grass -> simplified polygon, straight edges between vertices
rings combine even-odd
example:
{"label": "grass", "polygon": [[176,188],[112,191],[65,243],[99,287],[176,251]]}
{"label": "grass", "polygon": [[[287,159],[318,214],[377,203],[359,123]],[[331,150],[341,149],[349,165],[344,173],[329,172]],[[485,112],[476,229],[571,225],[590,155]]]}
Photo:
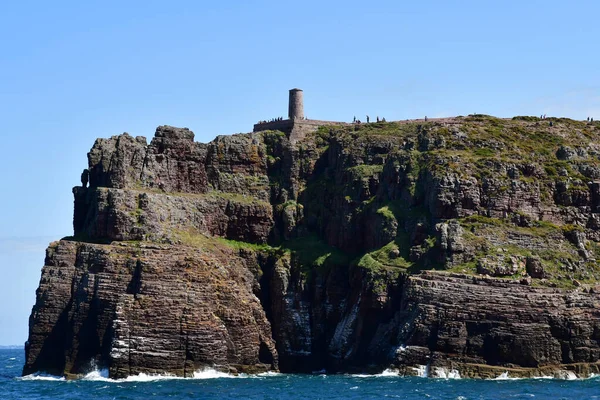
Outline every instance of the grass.
{"label": "grass", "polygon": [[352,167],[348,168],[347,171],[351,174],[354,179],[361,179],[367,177],[369,177],[380,174],[383,170],[383,165],[362,164]]}
{"label": "grass", "polygon": [[315,235],[310,235],[283,242],[280,247],[280,249],[291,252],[296,255],[304,270],[307,271],[313,268],[321,269],[333,266],[342,266],[349,265],[352,257],[333,246],[329,246],[326,242]]}
{"label": "grass", "polygon": [[[591,180],[579,172],[600,169],[600,160],[591,152],[588,158],[578,157],[574,160],[557,160],[556,151],[563,145],[576,149],[600,142],[600,123],[588,124],[567,119],[551,118],[544,120],[534,116],[518,116],[511,119],[503,119],[481,114],[473,115],[444,122],[428,121],[393,122],[321,127],[298,146],[299,169],[290,176],[284,174],[282,149],[287,138],[283,132],[261,132],[264,147],[251,149],[254,159],[264,154],[269,166],[269,185],[274,193],[295,184],[301,194],[297,204],[291,201],[276,206],[280,212],[287,207],[304,206],[305,222],[304,229],[312,234],[273,246],[253,244],[190,234],[180,234],[180,241],[191,245],[227,249],[246,249],[263,252],[282,252],[293,256],[307,271],[335,266],[350,267],[356,266],[372,271],[401,271],[416,272],[424,268],[449,267],[449,263],[418,265],[410,260],[410,236],[405,230],[424,220],[429,237],[420,246],[430,260],[440,247],[435,238],[435,224],[439,222],[430,215],[431,184],[446,178],[449,185],[462,185],[465,179],[476,180],[475,184],[485,189],[488,203],[501,196],[512,198],[521,190],[539,193],[543,206],[555,206],[553,188],[562,184],[569,196],[575,197],[589,190],[586,183]],[[583,272],[569,271],[570,263],[583,263],[576,249],[563,236],[584,229],[578,225],[557,225],[514,210],[505,218],[493,218],[476,214],[459,220],[465,231],[463,238],[476,258],[494,254],[502,246],[511,254],[539,256],[553,283],[568,285],[572,277],[582,280],[589,279]],[[352,222],[374,217],[398,221],[398,237],[379,248],[350,255],[329,245],[313,232],[321,232],[330,220],[346,218]],[[143,188],[139,190],[167,195],[212,198],[245,203],[271,205],[252,196],[214,191],[205,194],[169,193],[154,189]],[[450,270],[476,273],[476,259],[451,265]],[[268,190],[266,180],[255,177],[243,177],[246,187]],[[531,249],[515,245],[510,235],[532,240]],[[599,274],[593,261],[579,265],[593,276]],[[590,241],[589,250],[600,259],[600,246]],[[477,210],[483,214],[487,211],[483,196]],[[235,182],[238,176],[222,174],[228,182]],[[509,166],[519,171],[518,176],[506,174]],[[139,217],[139,210],[133,210],[132,217]],[[511,221],[517,221],[524,226],[517,226]],[[336,164],[330,162],[335,156]]]}
{"label": "grass", "polygon": [[378,209],[376,213],[382,216],[386,219],[391,220],[395,220],[396,218],[394,214],[394,213],[390,207],[390,205],[386,205]]}
{"label": "grass", "polygon": [[378,122],[365,124],[355,125],[351,128],[355,134],[363,136],[373,135],[384,136],[403,137],[416,135],[418,132],[424,128],[431,127],[433,123],[423,122]]}
{"label": "grass", "polygon": [[[348,268],[355,266],[375,271],[393,269],[401,269],[405,271],[412,265],[407,261],[408,249],[402,247],[403,239],[389,243],[381,248],[365,254],[357,258],[329,245],[314,234],[283,242],[280,246],[275,247],[265,244],[255,244],[207,236],[195,232],[185,231],[178,231],[177,238],[180,243],[190,246],[200,248],[206,251],[216,251],[225,248],[236,250],[243,249],[280,255],[287,253],[295,257],[301,266],[303,272],[309,275],[312,271],[325,272],[333,267],[344,267]],[[395,250],[399,250],[400,256],[394,258],[389,255]]]}
{"label": "grass", "polygon": [[225,247],[234,250],[238,250],[242,249],[265,252],[273,251],[275,248],[267,244],[258,244],[233,240],[212,236],[208,236],[193,230],[179,230],[174,232],[174,236],[177,242],[181,243],[181,244],[202,249],[206,251],[214,251]]}
{"label": "grass", "polygon": [[[449,271],[473,274],[477,274],[476,263],[477,259],[488,256],[507,256],[536,257],[540,259],[547,278],[541,281],[535,280],[537,285],[551,286],[565,288],[574,288],[573,279],[583,283],[596,283],[600,277],[600,265],[594,260],[583,261],[576,248],[565,237],[571,232],[584,230],[582,226],[569,224],[559,225],[546,221],[532,221],[529,227],[517,226],[511,222],[510,217],[506,219],[489,218],[475,215],[460,220],[462,226],[467,230],[463,235],[463,240],[469,245],[475,248],[475,260],[460,264],[451,267]],[[532,242],[527,248],[512,242],[510,237],[520,237]],[[600,257],[600,246],[592,241],[588,241],[588,250]],[[498,242],[503,243],[498,247],[490,242],[491,237]],[[522,274],[518,273],[514,276],[506,278],[518,279],[522,278]]]}
{"label": "grass", "polygon": [[[383,290],[388,281],[379,275],[392,271],[399,273],[414,273],[421,270],[408,260],[408,247],[405,246],[406,238],[402,237],[379,248],[355,258],[334,247],[328,245],[321,239],[314,235],[307,236],[284,242],[279,248],[264,244],[255,244],[202,235],[194,232],[181,231],[176,234],[179,241],[183,244],[213,252],[228,249],[238,250],[242,249],[280,255],[287,253],[294,256],[300,264],[304,273],[309,274],[313,271],[325,272],[332,267],[350,267],[354,266],[368,270],[373,284],[376,290]],[[508,244],[503,247],[504,253],[496,253],[494,246],[486,252],[480,252],[478,258],[487,254],[516,255],[524,257],[533,256],[539,257],[549,277],[542,284],[564,288],[573,288],[573,278],[583,283],[596,281],[600,273],[597,266],[593,268],[596,274],[565,274],[563,264],[570,262],[575,262],[577,258],[573,253],[558,249],[547,249],[535,251]],[[453,266],[447,271],[471,274],[477,274],[476,259]],[[486,225],[495,230],[500,226],[500,220],[478,216],[468,218],[472,224]],[[466,232],[463,238],[467,241],[486,242],[479,236]],[[424,248],[433,249],[436,243],[435,236],[425,239]],[[595,242],[591,246],[594,253],[600,255],[600,247]],[[505,279],[519,279],[523,276],[519,273]]]}
{"label": "grass", "polygon": [[[544,123],[537,117],[521,116],[510,119],[502,119],[487,115],[475,114],[464,118],[456,118],[453,122],[464,135],[458,140],[453,136],[452,131],[443,123],[433,121],[427,122],[419,121],[375,123],[363,124],[337,128],[323,127],[318,132],[319,139],[325,142],[333,135],[339,138],[347,138],[355,141],[371,136],[384,136],[416,141],[417,136],[424,133],[432,140],[439,138],[445,138],[444,151],[463,150],[468,159],[499,156],[518,161],[550,161],[555,160],[554,154],[560,145],[572,143],[577,146],[599,140],[599,133],[595,125],[573,120],[558,118],[549,118]],[[549,127],[548,121],[553,121],[553,126]]]}
{"label": "grass", "polygon": [[[266,206],[270,206],[270,203],[259,199],[253,196],[230,192],[226,192],[217,190],[212,190],[206,193],[171,192],[166,192],[160,189],[156,188],[141,187],[130,189],[138,192],[163,195],[170,196],[203,199],[208,199],[212,198],[219,199],[223,199],[244,204],[262,204]],[[266,181],[262,182],[258,177],[244,177],[245,180],[258,185],[260,189],[266,189]]]}
{"label": "grass", "polygon": [[481,157],[492,157],[496,155],[498,153],[497,152],[491,149],[487,148],[478,148],[473,151],[474,156],[475,155]]}
{"label": "grass", "polygon": [[538,117],[532,116],[516,116],[511,119],[521,121],[534,122],[540,121],[542,120]]}
{"label": "grass", "polygon": [[378,269],[399,268],[407,271],[413,264],[408,259],[408,253],[409,249],[406,245],[406,238],[401,237],[396,240],[389,243],[380,248],[367,253],[358,258],[354,263],[358,266],[369,269]]}
{"label": "grass", "polygon": [[[405,192],[403,200],[388,201],[384,192],[369,196],[368,201],[357,202],[358,194],[350,190],[354,182],[335,186],[331,175],[321,174],[312,183],[309,199],[315,199],[308,212],[322,208],[317,199],[341,197],[356,203],[357,211],[365,215],[375,213],[387,219],[396,219],[401,228],[419,220],[432,221],[427,208],[423,206],[432,179],[453,175],[461,179],[476,177],[478,186],[487,185],[488,196],[513,196],[517,189],[539,193],[543,205],[554,206],[553,188],[557,182],[567,182],[567,194],[577,196],[578,192],[590,191],[584,183],[590,180],[579,173],[581,164],[589,169],[600,168],[600,160],[594,157],[565,161],[556,159],[556,152],[563,144],[577,149],[600,141],[600,126],[567,119],[551,118],[544,120],[534,116],[518,116],[508,120],[480,114],[475,114],[444,123],[434,121],[374,123],[320,130],[320,140],[327,144],[334,140],[340,143],[350,164],[365,163],[347,168],[354,180],[377,174],[382,162],[367,158],[369,146],[380,141],[391,144],[392,151],[381,156],[398,172],[399,185]],[[539,256],[551,279],[565,286],[571,285],[571,275],[583,280],[586,275],[567,272],[569,262],[582,261],[575,248],[563,236],[569,232],[584,229],[579,226],[559,225],[546,221],[537,221],[535,215],[521,214],[516,210],[505,218],[492,218],[477,214],[459,220],[465,231],[463,238],[468,246],[472,246],[475,259],[453,265],[450,270],[476,273],[476,258],[497,252],[498,242],[510,254]],[[392,242],[363,254],[352,262],[357,266],[374,270],[398,269],[416,273],[422,267],[408,261],[409,240],[401,236],[407,234],[400,228],[400,236]],[[431,235],[421,246],[425,253],[436,250],[435,236]],[[512,236],[533,243],[530,248],[520,246]],[[507,164],[518,170],[517,177],[507,176]],[[589,245],[591,252],[600,256],[600,246],[594,243]],[[419,146],[419,140],[423,137],[436,146]],[[589,261],[584,269],[596,271],[593,263]],[[521,221],[528,226],[518,226],[511,221]],[[325,219],[328,215],[320,214],[318,218]],[[427,268],[439,267],[431,264]]]}

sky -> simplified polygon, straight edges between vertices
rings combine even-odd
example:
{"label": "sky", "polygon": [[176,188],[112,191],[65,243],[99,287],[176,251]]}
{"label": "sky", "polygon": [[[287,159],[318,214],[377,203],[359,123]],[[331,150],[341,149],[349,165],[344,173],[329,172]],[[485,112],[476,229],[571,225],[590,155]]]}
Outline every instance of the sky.
{"label": "sky", "polygon": [[308,118],[345,121],[377,115],[390,120],[483,113],[502,117],[543,114],[581,119],[591,116],[600,119],[600,58],[598,50],[600,1],[496,1],[319,1],[307,0],[300,2],[250,0],[228,1],[31,1],[0,2],[0,128],[2,187],[0,198],[0,345],[22,344],[27,339],[27,325],[48,243],[72,234],[72,187],[79,184],[80,173],[87,165],[86,155],[96,139],[126,132],[151,138],[158,124],[188,127],[195,132],[197,141],[206,142],[221,134],[249,132],[256,121],[286,115],[288,90],[295,87],[304,89],[305,114]]}

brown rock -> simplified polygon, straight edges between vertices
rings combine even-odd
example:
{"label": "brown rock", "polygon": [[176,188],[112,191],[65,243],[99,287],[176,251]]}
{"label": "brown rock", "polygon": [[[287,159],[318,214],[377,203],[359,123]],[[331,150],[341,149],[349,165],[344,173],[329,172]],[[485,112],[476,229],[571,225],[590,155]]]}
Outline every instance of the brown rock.
{"label": "brown rock", "polygon": [[533,278],[540,279],[545,279],[545,274],[544,269],[540,259],[537,257],[530,256],[526,258],[526,270],[529,275]]}
{"label": "brown rock", "polygon": [[[504,371],[529,377],[565,368],[583,374],[598,372],[598,289],[566,291],[572,283],[599,280],[595,260],[600,234],[598,169],[594,163],[600,152],[598,132],[592,127],[562,120],[550,129],[521,118],[506,120],[482,115],[431,122],[328,126],[291,143],[285,133],[270,131],[219,137],[207,144],[195,143],[192,131],[161,125],[151,142],[125,134],[96,141],[88,156],[89,181],[75,188],[74,241],[66,240],[50,245],[31,320],[25,372],[46,371],[74,377],[95,365],[108,368],[113,378],[141,372],[169,372],[184,376],[205,365],[233,373],[280,369],[287,372],[383,370],[392,364],[407,375],[416,368],[458,369],[463,376],[495,377]],[[556,153],[563,160],[557,166],[553,148],[531,154],[531,148],[559,142],[566,145]],[[414,276],[421,269],[447,269],[464,273],[447,275],[433,271]],[[536,143],[540,135],[559,135]]]}
{"label": "brown rock", "polygon": [[268,364],[263,369],[277,369],[277,353],[271,335],[271,328],[259,301],[253,293],[254,276],[247,267],[247,261],[226,247],[214,248],[209,252],[184,246],[169,246],[103,245],[61,241],[49,246],[35,307],[32,314],[30,335],[26,348],[25,374],[37,371],[45,371],[59,375],[84,373],[95,366],[110,368],[110,375],[117,378],[140,373],[169,373],[186,376],[203,367],[237,365],[254,370],[258,364]]}

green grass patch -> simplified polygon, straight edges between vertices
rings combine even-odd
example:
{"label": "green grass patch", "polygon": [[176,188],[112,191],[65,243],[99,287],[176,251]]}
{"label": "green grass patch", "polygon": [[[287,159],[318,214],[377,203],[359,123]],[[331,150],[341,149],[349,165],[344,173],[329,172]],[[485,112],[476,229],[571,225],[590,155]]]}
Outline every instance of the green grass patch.
{"label": "green grass patch", "polygon": [[392,220],[396,219],[396,218],[393,211],[392,210],[389,205],[387,205],[378,209],[376,213],[379,215],[383,216],[385,219]]}
{"label": "green grass patch", "polygon": [[537,122],[542,120],[538,117],[534,116],[516,116],[511,119],[513,120],[518,121]]}
{"label": "green grass patch", "polygon": [[202,249],[206,251],[213,251],[225,247],[236,250],[242,249],[266,252],[270,252],[277,249],[267,244],[259,244],[233,240],[219,237],[208,236],[193,230],[179,230],[174,232],[175,239],[181,244]]}
{"label": "green grass patch", "polygon": [[383,170],[383,165],[362,164],[352,167],[348,168],[347,170],[351,175],[355,179],[361,179],[367,177],[369,177],[380,174]]}
{"label": "green grass patch", "polygon": [[483,157],[492,157],[496,155],[496,151],[493,150],[488,148],[478,148],[473,151],[473,152],[476,156]]}
{"label": "green grass patch", "polygon": [[412,264],[408,259],[409,248],[407,246],[407,237],[400,237],[395,240],[376,250],[367,253],[358,258],[355,262],[357,266],[369,269],[394,268],[400,268],[406,270],[412,266]]}
{"label": "green grass patch", "polygon": [[465,227],[470,227],[474,225],[505,226],[506,222],[501,219],[484,216],[477,214],[475,214],[464,218],[460,220],[461,224]]}
{"label": "green grass patch", "polygon": [[329,245],[323,240],[314,234],[283,242],[279,248],[292,252],[298,259],[305,271],[315,268],[324,268],[336,265],[339,266],[349,265],[351,261],[350,256],[338,249]]}

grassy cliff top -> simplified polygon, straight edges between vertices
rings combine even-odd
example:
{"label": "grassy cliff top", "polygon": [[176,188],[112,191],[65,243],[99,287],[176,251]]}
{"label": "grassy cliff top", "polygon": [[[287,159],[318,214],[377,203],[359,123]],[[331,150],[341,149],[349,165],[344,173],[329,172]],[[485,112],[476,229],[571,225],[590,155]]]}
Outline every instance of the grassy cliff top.
{"label": "grassy cliff top", "polygon": [[[422,158],[421,163],[433,172],[439,167],[467,176],[482,178],[498,167],[498,163],[512,163],[524,169],[533,169],[529,175],[538,177],[567,177],[587,181],[600,178],[600,122],[577,121],[565,118],[518,116],[510,119],[498,118],[486,115],[471,115],[464,117],[372,123],[349,126],[321,127],[317,133],[317,141],[328,142],[332,135],[350,152],[367,147],[381,147],[380,153],[405,151]],[[369,167],[360,166],[366,172],[370,172]]]}
{"label": "grassy cliff top", "polygon": [[308,173],[300,179],[298,204],[303,205],[304,230],[349,256],[351,264],[371,270],[401,270],[412,273],[428,269],[440,269],[464,273],[485,274],[513,279],[534,278],[533,283],[574,287],[580,284],[595,285],[600,278],[599,250],[597,228],[597,201],[592,182],[600,180],[600,123],[559,118],[517,117],[505,119],[484,115],[471,115],[466,117],[386,122],[322,127],[298,145],[301,159],[312,158],[305,168]]}

